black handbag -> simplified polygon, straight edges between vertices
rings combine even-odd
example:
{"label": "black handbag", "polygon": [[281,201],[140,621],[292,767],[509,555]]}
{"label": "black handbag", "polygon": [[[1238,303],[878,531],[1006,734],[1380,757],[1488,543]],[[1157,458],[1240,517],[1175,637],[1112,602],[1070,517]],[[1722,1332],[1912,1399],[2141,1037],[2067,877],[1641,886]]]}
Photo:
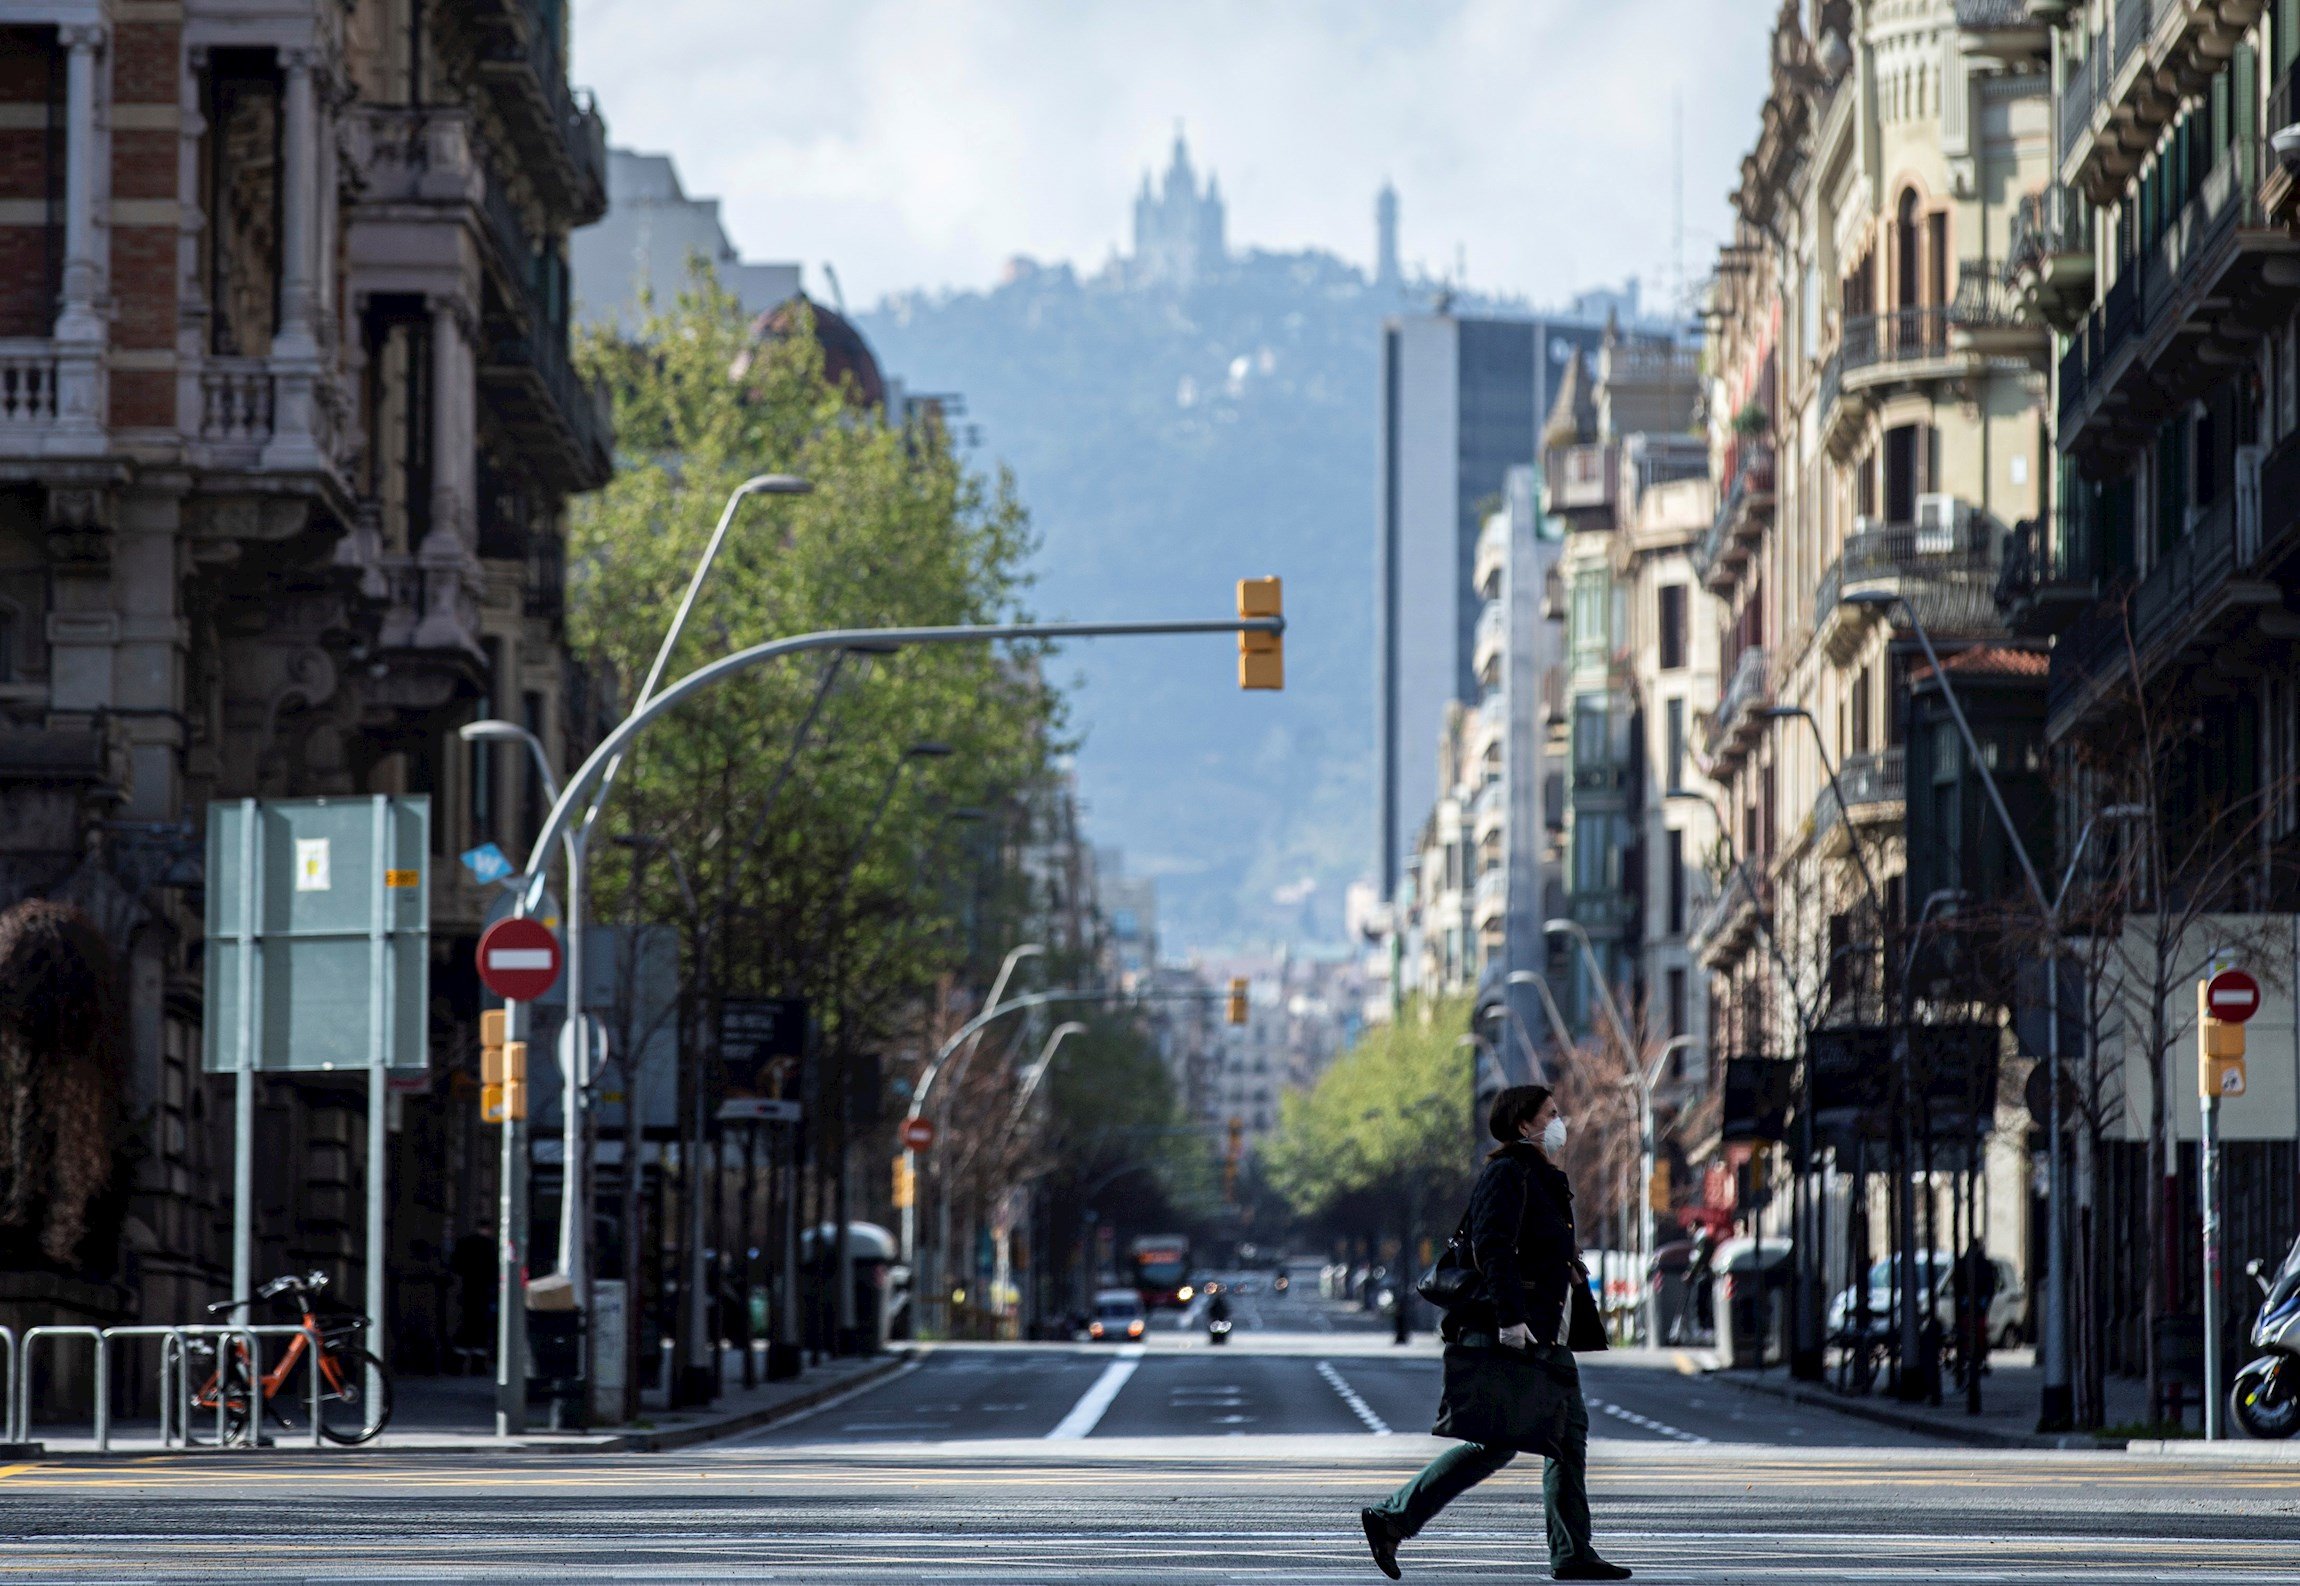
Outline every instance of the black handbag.
{"label": "black handbag", "polygon": [[1573,1353],[1601,1352],[1610,1349],[1609,1339],[1586,1277],[1577,1268],[1569,1285],[1565,1346]]}
{"label": "black handbag", "polygon": [[1467,1234],[1468,1216],[1465,1210],[1462,1220],[1429,1269],[1424,1272],[1415,1286],[1415,1293],[1440,1311],[1448,1311],[1482,1293],[1482,1279],[1475,1265]]}
{"label": "black handbag", "polygon": [[1579,1393],[1578,1374],[1569,1354],[1553,1345],[1534,1345],[1520,1349],[1492,1343],[1447,1345],[1443,1357],[1443,1391],[1432,1435],[1550,1457],[1562,1456],[1570,1403]]}

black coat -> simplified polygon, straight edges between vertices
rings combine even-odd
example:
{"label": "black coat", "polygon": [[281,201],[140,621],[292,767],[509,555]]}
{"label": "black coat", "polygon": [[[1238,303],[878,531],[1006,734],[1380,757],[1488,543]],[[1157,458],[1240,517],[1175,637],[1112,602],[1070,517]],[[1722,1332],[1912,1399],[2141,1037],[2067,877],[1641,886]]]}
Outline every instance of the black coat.
{"label": "black coat", "polygon": [[1482,1298],[1455,1308],[1447,1317],[1449,1337],[1466,1330],[1527,1325],[1538,1343],[1560,1342],[1571,1282],[1582,1281],[1572,1215],[1572,1192],[1567,1176],[1530,1143],[1505,1146],[1487,1161],[1474,1188],[1468,1213],[1469,1242],[1482,1283]]}

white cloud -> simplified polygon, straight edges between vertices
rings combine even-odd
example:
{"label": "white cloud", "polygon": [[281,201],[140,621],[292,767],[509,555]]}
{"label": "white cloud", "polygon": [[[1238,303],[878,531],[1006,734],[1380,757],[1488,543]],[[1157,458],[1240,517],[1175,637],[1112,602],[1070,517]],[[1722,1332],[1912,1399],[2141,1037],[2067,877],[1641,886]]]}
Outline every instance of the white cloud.
{"label": "white cloud", "polygon": [[1371,197],[1386,175],[1400,188],[1406,258],[1444,272],[1463,248],[1472,284],[1552,302],[1578,287],[1635,273],[1660,284],[1672,265],[1672,100],[1683,102],[1687,268],[1698,276],[1725,226],[1723,199],[1757,124],[1772,0],[870,0],[575,0],[574,76],[597,91],[616,144],[673,154],[691,192],[722,197],[729,230],[747,257],[835,263],[850,301],[916,286],[985,285],[1014,252],[1094,266],[1126,239],[1131,195],[1145,168],[1163,167],[1175,120],[1186,122],[1194,158],[1220,175],[1235,243],[1371,255]]}

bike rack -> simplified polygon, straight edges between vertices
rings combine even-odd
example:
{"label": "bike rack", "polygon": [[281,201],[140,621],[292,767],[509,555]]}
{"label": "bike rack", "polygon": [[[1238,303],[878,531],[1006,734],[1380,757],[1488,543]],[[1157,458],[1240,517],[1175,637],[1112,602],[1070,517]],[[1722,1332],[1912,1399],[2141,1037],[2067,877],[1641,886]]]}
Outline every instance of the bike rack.
{"label": "bike rack", "polygon": [[[207,1337],[244,1339],[248,1349],[248,1371],[249,1414],[243,1441],[233,1446],[260,1447],[262,1418],[262,1360],[259,1340],[263,1337],[304,1336],[308,1345],[309,1422],[308,1443],[314,1450],[324,1446],[320,1429],[321,1373],[319,1364],[321,1339],[319,1329],[298,1324],[198,1324],[171,1329],[178,1337],[180,1350],[194,1337]],[[226,1411],[225,1396],[219,1391],[217,1403],[218,1447],[225,1446]],[[218,1350],[218,1369],[221,1374],[222,1350]]]}
{"label": "bike rack", "polygon": [[93,1341],[96,1353],[93,1422],[98,1451],[109,1450],[109,1352],[104,1343],[104,1329],[90,1325],[59,1324],[32,1327],[23,1334],[15,1361],[15,1381],[12,1395],[13,1442],[29,1441],[31,1370],[35,1344],[47,1337],[84,1337]]}
{"label": "bike rack", "polygon": [[[234,1445],[228,1436],[226,1395],[216,1396],[217,1447],[259,1445],[262,1417],[262,1337],[303,1336],[309,1349],[309,1443],[314,1449],[324,1446],[320,1426],[321,1378],[319,1329],[298,1324],[195,1324],[182,1326],[138,1325],[104,1328],[88,1325],[39,1326],[28,1330],[19,1339],[10,1329],[0,1328],[0,1342],[6,1343],[8,1404],[0,1425],[14,1442],[28,1441],[31,1428],[30,1395],[34,1344],[47,1337],[84,1337],[93,1340],[96,1354],[93,1430],[98,1452],[109,1452],[111,1344],[115,1338],[157,1337],[163,1340],[160,1373],[162,1447],[190,1448],[189,1342],[196,1337],[242,1341],[247,1351],[249,1414],[242,1441]],[[219,1377],[225,1352],[218,1349]]]}

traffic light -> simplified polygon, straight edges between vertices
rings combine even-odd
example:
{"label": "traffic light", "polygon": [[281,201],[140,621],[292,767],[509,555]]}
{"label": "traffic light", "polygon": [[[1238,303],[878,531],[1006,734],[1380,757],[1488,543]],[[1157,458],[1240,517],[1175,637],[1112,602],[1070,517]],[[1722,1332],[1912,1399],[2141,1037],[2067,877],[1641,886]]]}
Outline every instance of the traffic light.
{"label": "traffic light", "polygon": [[1233,978],[1229,981],[1226,1011],[1227,1023],[1233,1026],[1244,1026],[1248,1021],[1248,981],[1243,978]]}
{"label": "traffic light", "polygon": [[481,1021],[482,1051],[482,1121],[488,1124],[525,1120],[528,1110],[526,1074],[527,1043],[508,1040],[508,1010],[483,1011]]}
{"label": "traffic light", "polygon": [[2246,1035],[2244,1022],[2213,1017],[2208,982],[2198,982],[2199,1097],[2213,1099],[2245,1095],[2246,1084]]}
{"label": "traffic light", "polygon": [[[1239,685],[1244,690],[1283,690],[1283,638],[1280,632],[1247,631],[1239,633]],[[1276,577],[1241,579],[1237,585],[1237,613],[1240,618],[1283,617],[1281,580]]]}
{"label": "traffic light", "polygon": [[915,1172],[909,1154],[905,1152],[896,1152],[892,1165],[892,1206],[898,1210],[912,1207],[915,1203]]}

